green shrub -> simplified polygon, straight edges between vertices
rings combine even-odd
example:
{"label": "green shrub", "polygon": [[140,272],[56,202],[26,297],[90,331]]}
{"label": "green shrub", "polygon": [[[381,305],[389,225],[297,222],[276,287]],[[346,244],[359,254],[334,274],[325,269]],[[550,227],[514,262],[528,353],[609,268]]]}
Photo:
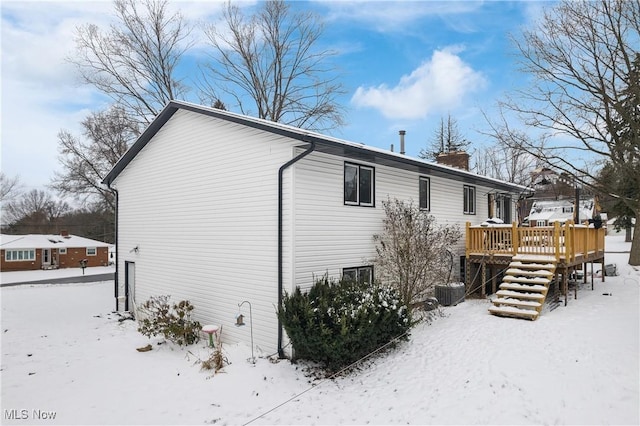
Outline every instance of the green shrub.
{"label": "green shrub", "polygon": [[141,320],[139,318],[138,331],[148,337],[162,335],[166,339],[179,345],[189,345],[199,341],[202,327],[200,323],[191,319],[191,313],[195,307],[188,301],[181,301],[176,304],[170,305],[169,300],[171,296],[162,296],[152,297],[141,305],[138,310],[143,314]]}
{"label": "green shrub", "polygon": [[331,280],[326,276],[317,281],[308,293],[302,293],[298,287],[292,295],[285,295],[278,315],[291,341],[297,358],[318,362],[330,370],[336,371],[372,352],[399,336],[405,337],[411,326],[408,310],[402,303],[397,291],[387,286],[362,284],[344,280],[339,281]]}

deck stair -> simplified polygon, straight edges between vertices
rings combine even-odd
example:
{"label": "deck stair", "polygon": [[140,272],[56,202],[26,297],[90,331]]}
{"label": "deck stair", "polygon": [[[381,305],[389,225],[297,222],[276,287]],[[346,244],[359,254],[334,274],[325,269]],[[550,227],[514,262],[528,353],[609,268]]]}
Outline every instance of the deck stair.
{"label": "deck stair", "polygon": [[549,285],[553,279],[557,263],[553,257],[518,255],[513,257],[513,259],[505,273],[500,288],[492,302],[494,306],[489,308],[489,312],[494,315],[534,320],[538,318],[543,306],[549,289]]}

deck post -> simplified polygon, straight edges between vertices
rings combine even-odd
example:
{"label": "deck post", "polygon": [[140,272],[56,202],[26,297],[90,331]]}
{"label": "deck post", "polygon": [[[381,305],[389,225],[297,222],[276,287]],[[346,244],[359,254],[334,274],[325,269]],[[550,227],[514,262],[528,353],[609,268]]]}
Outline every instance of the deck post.
{"label": "deck post", "polygon": [[568,268],[565,266],[563,269],[563,273],[562,284],[565,301],[564,306],[567,306],[568,302],[568,278],[567,276],[568,272]]}
{"label": "deck post", "polygon": [[497,290],[497,287],[496,274],[493,266],[491,266],[490,269],[491,280],[492,286],[492,294],[495,294]]}
{"label": "deck post", "polygon": [[486,262],[483,260],[481,264],[481,277],[482,283],[481,294],[483,298],[486,298]]}
{"label": "deck post", "polygon": [[514,220],[512,223],[512,233],[511,237],[512,243],[513,252],[513,256],[516,256],[518,252],[519,246],[519,237],[517,224]]}
{"label": "deck post", "polygon": [[554,223],[554,245],[556,261],[558,264],[560,260],[560,225],[558,221],[557,221],[555,222]]}

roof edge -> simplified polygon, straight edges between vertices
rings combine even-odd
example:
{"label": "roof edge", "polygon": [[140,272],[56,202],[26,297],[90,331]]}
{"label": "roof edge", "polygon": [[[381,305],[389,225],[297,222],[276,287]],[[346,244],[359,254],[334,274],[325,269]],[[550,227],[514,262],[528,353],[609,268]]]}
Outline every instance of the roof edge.
{"label": "roof edge", "polygon": [[373,154],[394,162],[408,164],[419,167],[439,170],[443,173],[490,184],[506,190],[521,192],[531,192],[532,188],[481,175],[468,171],[403,155],[379,148],[373,147],[360,143],[348,141],[283,124],[191,103],[183,101],[171,100],[138,138],[125,154],[118,161],[101,182],[109,187],[117,177],[174,114],[177,110],[182,109],[259,129],[267,132],[281,135],[307,143],[312,139],[318,144],[348,147],[349,149]]}

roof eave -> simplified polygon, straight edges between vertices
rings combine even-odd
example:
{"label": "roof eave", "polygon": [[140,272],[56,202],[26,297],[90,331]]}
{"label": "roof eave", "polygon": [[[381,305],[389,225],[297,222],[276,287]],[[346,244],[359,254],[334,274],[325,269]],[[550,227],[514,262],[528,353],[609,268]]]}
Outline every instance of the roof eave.
{"label": "roof eave", "polygon": [[117,177],[154,136],[175,113],[178,109],[182,109],[214,117],[255,128],[307,143],[312,139],[316,144],[316,150],[391,166],[437,176],[455,176],[466,182],[473,183],[483,183],[503,191],[521,193],[530,192],[531,188],[475,174],[467,171],[429,162],[357,143],[343,141],[301,129],[237,114],[185,102],[172,100],[163,109],[131,147],[118,161],[101,183],[110,186]]}

